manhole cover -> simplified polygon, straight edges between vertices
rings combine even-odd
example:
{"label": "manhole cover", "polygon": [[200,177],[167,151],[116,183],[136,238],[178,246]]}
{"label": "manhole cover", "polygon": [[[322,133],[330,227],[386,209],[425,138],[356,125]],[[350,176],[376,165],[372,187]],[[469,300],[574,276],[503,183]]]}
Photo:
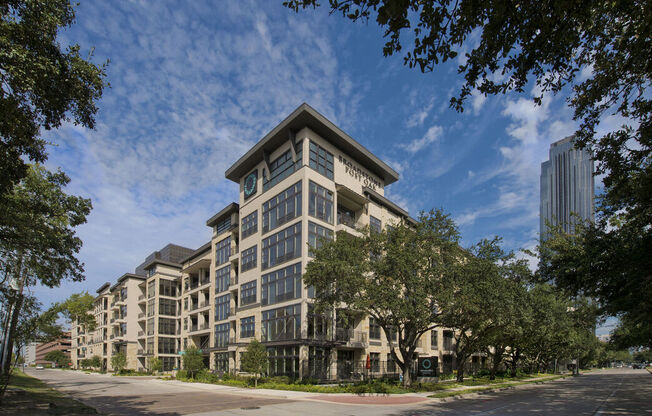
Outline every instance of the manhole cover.
{"label": "manhole cover", "polygon": [[252,406],[248,407],[243,407],[239,408],[242,410],[253,410],[260,409],[260,407],[256,406]]}

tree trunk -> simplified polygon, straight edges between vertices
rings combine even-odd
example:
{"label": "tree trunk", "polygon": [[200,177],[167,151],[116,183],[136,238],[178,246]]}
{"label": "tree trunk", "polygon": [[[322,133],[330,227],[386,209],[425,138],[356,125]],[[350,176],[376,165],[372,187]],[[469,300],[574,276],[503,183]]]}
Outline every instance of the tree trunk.
{"label": "tree trunk", "polygon": [[457,370],[457,376],[456,378],[457,382],[463,382],[464,380],[465,369],[464,368],[467,358],[465,356],[461,358],[460,359],[458,355]]}
{"label": "tree trunk", "polygon": [[496,346],[493,354],[492,357],[492,367],[490,373],[490,380],[495,380],[499,365],[501,364],[504,350],[503,348],[498,348]]}
{"label": "tree trunk", "polygon": [[411,375],[412,360],[406,360],[403,370],[403,386],[406,387],[410,387],[412,382]]}
{"label": "tree trunk", "polygon": [[14,335],[18,322],[20,311],[22,307],[24,297],[23,297],[22,290],[17,296],[13,310],[10,326],[7,328],[8,334],[9,340],[8,338],[7,348],[6,352],[7,358],[4,362],[4,368],[2,368],[2,374],[8,377],[11,366],[11,354],[13,350],[14,344]]}

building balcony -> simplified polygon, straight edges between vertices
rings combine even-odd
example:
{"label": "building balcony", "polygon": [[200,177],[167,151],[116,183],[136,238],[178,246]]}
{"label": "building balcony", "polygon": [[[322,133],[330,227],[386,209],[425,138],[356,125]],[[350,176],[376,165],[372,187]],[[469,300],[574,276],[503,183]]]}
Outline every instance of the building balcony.
{"label": "building balcony", "polygon": [[368,336],[367,332],[363,331],[356,331],[351,329],[341,328],[337,328],[335,334],[335,341],[339,343],[343,343],[345,346],[353,348],[367,348],[369,344],[368,341]]}
{"label": "building balcony", "polygon": [[210,324],[208,323],[204,323],[200,325],[195,324],[189,327],[189,333],[196,333],[210,331]]}
{"label": "building balcony", "polygon": [[138,317],[139,322],[140,320],[144,320],[146,318],[146,314],[144,313],[140,313],[139,312]]}

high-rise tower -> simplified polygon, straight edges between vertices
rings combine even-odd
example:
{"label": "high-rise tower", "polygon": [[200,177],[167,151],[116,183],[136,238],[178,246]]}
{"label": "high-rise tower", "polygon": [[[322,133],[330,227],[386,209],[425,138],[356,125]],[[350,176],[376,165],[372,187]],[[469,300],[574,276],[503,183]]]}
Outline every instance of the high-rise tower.
{"label": "high-rise tower", "polygon": [[571,136],[550,144],[549,160],[542,163],[540,181],[540,237],[545,239],[547,232],[547,221],[552,225],[562,224],[564,231],[571,232],[579,219],[570,214],[576,214],[583,220],[594,220],[594,193],[593,160],[589,151],[574,149],[574,138]]}

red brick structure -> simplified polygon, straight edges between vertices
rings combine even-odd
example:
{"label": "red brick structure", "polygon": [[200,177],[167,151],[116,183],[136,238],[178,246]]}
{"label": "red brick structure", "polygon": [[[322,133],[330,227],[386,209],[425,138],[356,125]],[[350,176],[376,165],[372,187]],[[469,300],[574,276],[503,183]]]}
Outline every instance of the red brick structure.
{"label": "red brick structure", "polygon": [[36,346],[36,364],[51,364],[50,361],[45,360],[45,356],[51,351],[60,350],[70,357],[71,341],[71,332],[64,332],[63,337],[53,341],[45,343],[42,343]]}

